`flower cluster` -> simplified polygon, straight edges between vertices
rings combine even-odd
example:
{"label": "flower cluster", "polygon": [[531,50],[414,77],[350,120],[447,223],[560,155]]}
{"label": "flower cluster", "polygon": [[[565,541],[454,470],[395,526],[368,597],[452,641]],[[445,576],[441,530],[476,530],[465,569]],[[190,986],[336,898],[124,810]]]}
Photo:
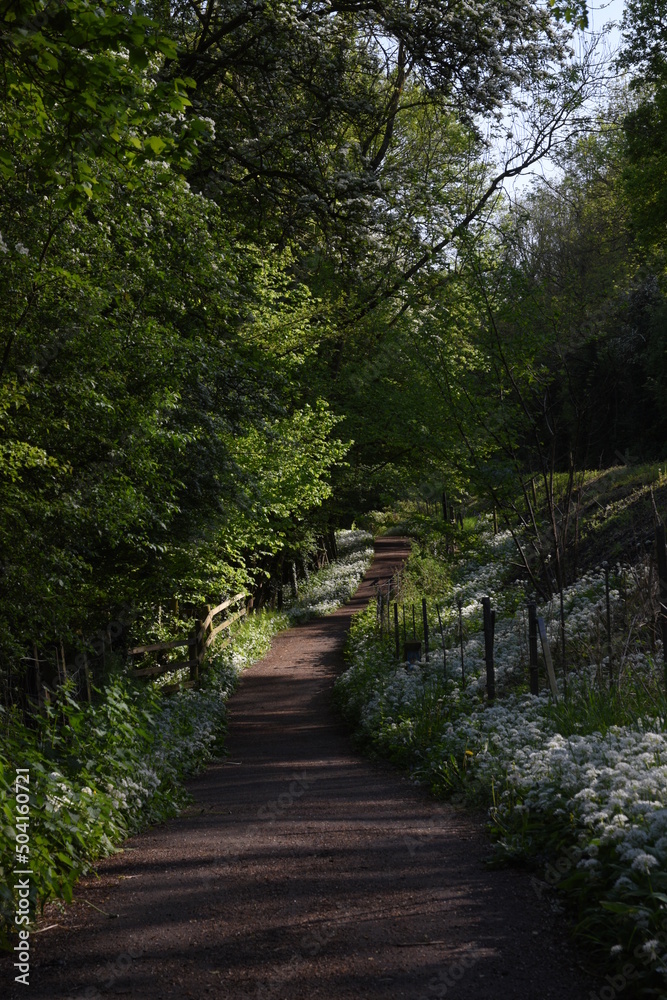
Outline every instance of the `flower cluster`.
{"label": "flower cluster", "polygon": [[356,590],[373,557],[372,536],[367,532],[359,530],[341,530],[336,535],[338,557],[333,563],[312,575],[297,597],[287,604],[287,612],[293,623],[328,614],[350,599]]}

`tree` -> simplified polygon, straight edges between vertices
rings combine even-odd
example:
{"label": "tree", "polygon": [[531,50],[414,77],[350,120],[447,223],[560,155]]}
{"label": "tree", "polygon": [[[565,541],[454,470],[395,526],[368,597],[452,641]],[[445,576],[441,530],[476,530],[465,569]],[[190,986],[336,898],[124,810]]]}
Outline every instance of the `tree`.
{"label": "tree", "polygon": [[665,43],[667,39],[667,4],[663,1],[648,3],[643,0],[629,0],[624,10],[623,27],[624,46],[619,57],[620,65],[632,72],[631,85],[637,96],[635,106],[628,111],[624,121],[626,141],[626,184],[632,210],[634,226],[644,245],[661,252],[664,241],[664,227],[667,216],[667,60],[665,54]]}
{"label": "tree", "polygon": [[[176,4],[164,21],[177,39],[180,53],[172,68],[197,80],[195,110],[215,123],[215,132],[189,176],[195,186],[240,221],[250,238],[280,245],[298,243],[305,266],[325,253],[347,291],[345,299],[352,324],[387,298],[401,301],[401,291],[420,273],[442,264],[458,235],[482,217],[504,181],[546,154],[577,112],[592,80],[590,63],[578,76],[568,64],[568,34],[540,4],[435,4],[425,8],[394,0],[388,4],[323,2],[260,4],[220,0],[210,4]],[[526,111],[523,130],[500,168],[479,169],[489,121],[504,135],[504,112],[522,90]]]}
{"label": "tree", "polygon": [[324,402],[312,408],[297,381],[305,356],[321,336],[312,323],[313,308],[308,291],[289,274],[289,257],[261,263],[256,249],[239,243],[222,214],[159,163],[136,164],[131,181],[105,164],[109,182],[88,205],[63,212],[10,180],[3,183],[5,215],[0,280],[8,292],[0,305],[0,328],[9,332],[2,376],[2,418],[0,550],[4,614],[2,646],[8,659],[21,653],[24,642],[75,641],[75,634],[107,621],[118,606],[157,602],[177,590],[184,597],[201,600],[226,588],[235,577],[251,583],[245,563],[251,551],[276,552],[289,533],[289,521],[303,518],[328,495],[328,471],[345,449],[329,435],[336,423]]}
{"label": "tree", "polygon": [[[508,527],[523,521],[542,572],[537,576],[526,552],[519,548],[524,567],[537,587],[552,586],[549,558],[554,562],[558,586],[576,569],[576,543],[568,553],[568,543],[576,533],[576,506],[573,501],[580,470],[614,462],[625,452],[642,457],[661,456],[665,431],[657,388],[664,365],[658,356],[665,337],[658,337],[656,320],[665,313],[634,245],[623,179],[624,146],[619,128],[602,120],[597,133],[573,143],[562,161],[564,176],[537,189],[513,210],[497,217],[495,229],[471,245],[456,282],[446,281],[415,328],[420,354],[447,407],[446,425],[458,431],[458,441],[450,445],[448,457],[507,518]],[[530,482],[538,481],[541,515]]]}
{"label": "tree", "polygon": [[667,3],[662,0],[626,0],[623,15],[623,47],[619,59],[621,66],[634,70],[635,78],[649,84],[663,84],[667,76],[667,58],[665,44],[667,37]]}
{"label": "tree", "polygon": [[[103,621],[119,603],[151,603],[177,588],[194,599],[274,570],[282,552],[304,543],[322,511],[348,510],[421,477],[439,477],[456,436],[441,431],[447,407],[413,347],[434,294],[463,312],[471,306],[457,282],[497,209],[503,183],[556,144],[577,119],[595,74],[588,60],[577,70],[568,63],[568,31],[538,3],[390,4],[228,0],[139,6],[19,0],[3,9],[2,141],[0,275],[8,291],[0,306],[0,420],[2,424],[0,550],[4,568],[4,650],[16,657],[27,637],[46,642]],[[522,87],[525,97],[502,163],[494,164],[482,120],[492,121],[491,138],[507,128],[507,108]],[[392,416],[408,401],[411,413],[401,426]],[[352,438],[348,469],[341,461]]]}

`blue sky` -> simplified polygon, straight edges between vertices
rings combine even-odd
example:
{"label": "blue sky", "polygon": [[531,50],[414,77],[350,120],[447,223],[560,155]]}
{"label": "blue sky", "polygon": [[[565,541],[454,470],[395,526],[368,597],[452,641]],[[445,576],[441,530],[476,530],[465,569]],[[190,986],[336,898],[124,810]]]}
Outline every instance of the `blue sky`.
{"label": "blue sky", "polygon": [[621,20],[624,5],[623,0],[603,0],[592,5],[588,4],[589,14],[589,22],[592,29],[597,30],[610,20]]}
{"label": "blue sky", "polygon": [[[611,22],[618,22],[618,27],[612,30],[607,39],[604,49],[607,53],[607,59],[619,47],[621,39],[620,24],[622,20],[624,5],[624,0],[597,0],[592,4],[588,3],[589,23],[588,32],[593,33],[598,32]],[[549,178],[556,177],[557,169],[549,159],[545,158],[532,168],[526,171],[513,180],[508,181],[504,189],[513,196],[519,196],[529,188],[536,177]],[[575,51],[577,46],[575,40]]]}

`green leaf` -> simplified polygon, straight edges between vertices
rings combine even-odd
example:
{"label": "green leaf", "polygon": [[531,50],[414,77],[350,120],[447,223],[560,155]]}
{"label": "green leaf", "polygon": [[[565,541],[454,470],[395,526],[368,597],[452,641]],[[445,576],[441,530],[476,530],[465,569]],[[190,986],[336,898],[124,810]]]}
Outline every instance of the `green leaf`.
{"label": "green leaf", "polygon": [[150,136],[144,140],[144,145],[151,149],[156,155],[162,153],[165,148],[166,148],[167,144],[160,136]]}
{"label": "green leaf", "polygon": [[619,902],[609,901],[602,900],[600,904],[607,911],[620,914],[628,914],[636,912],[637,907]]}
{"label": "green leaf", "polygon": [[129,61],[131,66],[136,67],[142,70],[146,69],[149,64],[149,59],[145,50],[132,45],[129,48]]}

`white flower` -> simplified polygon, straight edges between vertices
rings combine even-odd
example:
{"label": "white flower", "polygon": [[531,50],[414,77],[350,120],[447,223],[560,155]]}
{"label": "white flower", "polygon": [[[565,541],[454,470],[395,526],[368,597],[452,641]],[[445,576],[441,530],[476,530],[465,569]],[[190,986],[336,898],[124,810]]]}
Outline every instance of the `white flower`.
{"label": "white flower", "polygon": [[634,858],[631,865],[632,869],[642,872],[647,873],[653,868],[659,864],[659,860],[652,855],[643,852],[638,852]]}
{"label": "white flower", "polygon": [[660,947],[660,942],[655,939],[651,939],[643,944],[641,949],[643,953],[647,955],[652,959],[656,959],[658,956],[658,950]]}

